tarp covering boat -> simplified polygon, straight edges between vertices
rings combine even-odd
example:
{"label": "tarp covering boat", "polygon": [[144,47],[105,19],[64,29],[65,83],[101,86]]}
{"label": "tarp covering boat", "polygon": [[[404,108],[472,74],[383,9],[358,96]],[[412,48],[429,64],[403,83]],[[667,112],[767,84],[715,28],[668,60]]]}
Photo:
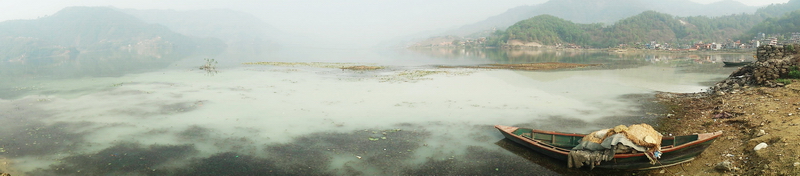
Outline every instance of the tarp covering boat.
{"label": "tarp covering boat", "polygon": [[652,126],[645,124],[638,124],[629,126],[620,125],[610,129],[599,130],[591,133],[583,138],[579,144],[570,150],[568,157],[568,166],[578,168],[588,164],[592,168],[604,161],[609,161],[613,159],[615,154],[626,153],[635,153],[639,152],[644,153],[650,160],[652,165],[656,163],[661,151],[661,147],[662,135],[652,128]]}

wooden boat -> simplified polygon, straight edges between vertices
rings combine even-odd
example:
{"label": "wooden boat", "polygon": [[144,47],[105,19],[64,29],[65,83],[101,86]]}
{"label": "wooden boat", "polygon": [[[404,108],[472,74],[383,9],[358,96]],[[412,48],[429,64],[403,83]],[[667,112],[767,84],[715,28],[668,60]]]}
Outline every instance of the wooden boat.
{"label": "wooden boat", "polygon": [[748,61],[736,62],[723,61],[724,65],[725,66],[727,67],[742,66],[752,63],[752,61]]}
{"label": "wooden boat", "polygon": [[[666,137],[662,137],[662,156],[654,166],[644,153],[624,154],[616,154],[613,160],[602,162],[597,167],[611,169],[640,170],[654,169],[671,166],[687,162],[692,160],[712,144],[715,139],[722,135],[722,132],[708,133],[682,136]],[[572,148],[579,144],[585,134],[565,133],[524,128],[496,125],[495,127],[507,138],[515,142],[541,153],[563,161],[567,163],[569,153]]]}

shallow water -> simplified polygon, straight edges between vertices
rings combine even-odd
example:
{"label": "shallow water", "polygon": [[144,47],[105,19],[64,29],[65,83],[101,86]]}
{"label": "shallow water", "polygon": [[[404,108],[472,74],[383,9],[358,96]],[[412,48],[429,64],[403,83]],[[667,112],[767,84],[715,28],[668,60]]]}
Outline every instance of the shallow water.
{"label": "shallow water", "polygon": [[[209,73],[195,68],[203,63],[201,57],[179,59],[160,66],[122,71],[94,72],[72,70],[68,67],[49,72],[34,68],[5,72],[0,103],[0,123],[5,125],[0,136],[2,164],[0,170],[17,175],[118,175],[122,173],[137,175],[175,175],[272,173],[278,175],[292,174],[311,175],[462,175],[467,174],[490,175],[571,175],[592,173],[565,169],[565,165],[542,164],[549,159],[520,153],[519,149],[503,141],[503,136],[493,128],[495,124],[525,126],[548,130],[583,133],[620,124],[652,123],[664,113],[650,99],[655,91],[684,92],[702,91],[712,82],[724,79],[734,68],[723,68],[718,58],[735,56],[680,56],[615,55],[577,51],[537,51],[526,54],[507,53],[500,57],[477,54],[445,55],[411,51],[350,51],[310,50],[302,51],[286,50],[257,57],[240,57],[234,54],[220,55],[218,73]],[[432,65],[469,65],[491,63],[523,63],[554,61],[581,63],[605,63],[602,67],[551,71],[525,71],[470,69],[440,69]],[[291,61],[293,51],[301,62],[350,62],[382,65],[388,68],[374,71],[356,71],[308,66],[241,65],[245,62],[268,61]],[[63,76],[65,71],[74,76]]]}

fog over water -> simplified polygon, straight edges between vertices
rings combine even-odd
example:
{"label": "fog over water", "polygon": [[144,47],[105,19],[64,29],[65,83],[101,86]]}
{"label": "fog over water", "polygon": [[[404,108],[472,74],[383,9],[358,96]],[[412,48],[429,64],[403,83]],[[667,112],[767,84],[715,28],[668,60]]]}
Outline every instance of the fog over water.
{"label": "fog over water", "polygon": [[[575,133],[585,133],[622,124],[646,123],[656,125],[658,118],[668,116],[667,109],[653,100],[656,92],[700,92],[729,75],[736,67],[723,67],[722,60],[752,60],[751,54],[723,54],[702,52],[661,54],[643,53],[612,53],[598,50],[566,49],[516,49],[390,48],[407,36],[420,37],[482,20],[517,6],[539,4],[546,1],[336,1],[94,1],[11,1],[0,1],[0,76],[0,172],[15,175],[286,175],[560,175],[631,174],[619,171],[570,169],[562,162],[541,155],[506,141],[493,125],[506,125]],[[468,68],[488,64],[549,63],[594,64],[581,68],[532,71]],[[378,70],[350,70],[347,66],[376,66]],[[765,5],[766,1],[741,1],[748,5]]]}
{"label": "fog over water", "polygon": [[[438,35],[443,31],[484,20],[488,17],[500,14],[514,7],[542,4],[547,0],[497,0],[493,1],[471,0],[442,0],[433,2],[421,0],[401,1],[373,1],[357,0],[335,1],[306,0],[298,1],[264,1],[242,0],[221,1],[215,0],[194,1],[182,0],[163,1],[153,0],[129,1],[79,0],[62,1],[56,0],[3,0],[0,4],[4,13],[0,13],[0,21],[23,19],[34,19],[50,15],[66,7],[75,6],[108,6],[124,9],[153,9],[185,11],[211,9],[229,9],[251,14],[284,33],[280,35],[293,37],[282,42],[295,46],[310,46],[332,48],[369,48],[388,41],[396,41],[406,37],[429,37],[419,34]],[[790,0],[734,0],[748,6],[764,6],[776,3],[785,3]],[[722,0],[691,0],[690,2],[705,4],[717,2]],[[679,14],[672,15],[685,16]]]}
{"label": "fog over water", "polygon": [[[6,123],[19,124],[5,130],[29,131],[34,135],[5,135],[6,147],[8,164],[0,168],[7,172],[32,174],[76,172],[101,173],[130,173],[187,174],[202,167],[203,162],[222,164],[228,154],[251,157],[245,163],[277,162],[275,172],[344,175],[361,174],[456,174],[463,173],[504,174],[549,173],[553,175],[586,174],[578,170],[568,170],[559,165],[543,167],[549,158],[518,157],[492,126],[497,124],[524,126],[548,130],[583,133],[620,124],[652,123],[665,112],[650,100],[655,91],[696,92],[708,87],[707,83],[723,79],[733,68],[724,68],[716,59],[747,57],[738,55],[707,56],[712,60],[693,60],[694,56],[623,56],[581,51],[540,51],[538,55],[523,55],[516,59],[455,55],[443,56],[423,51],[389,51],[356,53],[349,59],[337,59],[341,64],[354,63],[382,65],[387,68],[374,71],[356,71],[339,69],[327,56],[337,57],[337,52],[328,50],[308,50],[299,55],[307,65],[244,65],[240,63],[258,61],[285,61],[279,57],[252,58],[234,62],[223,58],[217,73],[211,73],[195,68],[203,62],[200,58],[189,58],[175,62],[162,69],[126,73],[119,76],[88,76],[64,77],[30,74],[28,79],[17,79],[2,85],[6,90],[0,105]],[[501,62],[523,62],[552,59],[549,54],[561,55],[556,60],[574,60],[585,57],[606,62],[604,66],[553,71],[522,71],[454,68],[436,68],[435,65],[471,65]],[[143,158],[173,154],[174,157],[145,162],[140,160],[87,160],[75,159],[109,152],[116,156],[120,150],[139,154]],[[91,165],[96,163],[126,164],[141,164],[129,169]],[[475,170],[448,170],[448,168],[471,167]],[[316,164],[308,163],[321,157],[325,159]],[[514,170],[515,167],[531,167],[531,170]],[[482,160],[484,164],[472,163],[468,160]],[[406,61],[407,57],[424,59]]]}

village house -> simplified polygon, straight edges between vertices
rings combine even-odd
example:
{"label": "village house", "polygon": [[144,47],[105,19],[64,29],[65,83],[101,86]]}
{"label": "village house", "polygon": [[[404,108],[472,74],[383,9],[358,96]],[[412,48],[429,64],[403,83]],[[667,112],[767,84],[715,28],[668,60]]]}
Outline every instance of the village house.
{"label": "village house", "polygon": [[768,38],[767,38],[765,43],[768,45],[773,45],[773,46],[778,44],[778,42],[777,37],[770,37]]}
{"label": "village house", "polygon": [[792,32],[791,35],[791,37],[787,43],[800,43],[800,32]]}

